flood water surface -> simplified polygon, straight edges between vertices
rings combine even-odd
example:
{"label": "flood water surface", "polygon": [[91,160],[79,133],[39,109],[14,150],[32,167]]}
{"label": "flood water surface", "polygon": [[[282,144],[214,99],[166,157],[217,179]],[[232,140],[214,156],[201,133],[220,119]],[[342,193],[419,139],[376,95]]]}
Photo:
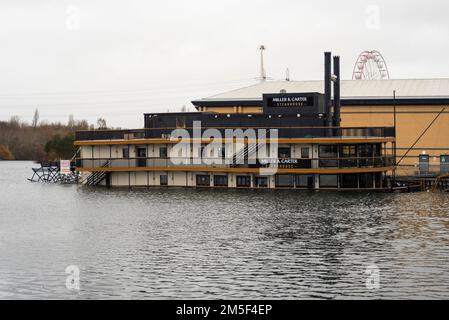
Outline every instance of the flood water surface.
{"label": "flood water surface", "polygon": [[[342,193],[257,190],[147,189],[138,190],[91,188],[78,186],[31,183],[25,179],[31,175],[32,162],[0,162],[0,299],[115,299],[165,299],[169,298],[188,299],[262,299],[449,298],[449,194],[416,193],[409,194]],[[66,271],[79,269],[79,290],[67,288],[66,281],[69,276]]]}

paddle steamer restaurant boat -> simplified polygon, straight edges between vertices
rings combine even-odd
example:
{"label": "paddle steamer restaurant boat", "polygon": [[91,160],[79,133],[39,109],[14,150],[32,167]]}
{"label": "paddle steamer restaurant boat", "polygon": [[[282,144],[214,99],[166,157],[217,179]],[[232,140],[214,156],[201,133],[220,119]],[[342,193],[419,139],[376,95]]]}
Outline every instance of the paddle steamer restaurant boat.
{"label": "paddle steamer restaurant boat", "polygon": [[[388,189],[387,177],[394,168],[395,128],[391,126],[340,126],[340,84],[339,77],[331,83],[331,53],[325,53],[325,81],[311,84],[284,82],[267,82],[207,99],[192,102],[199,112],[181,113],[157,113],[144,115],[144,129],[112,131],[104,130],[77,132],[75,144],[79,147],[76,169],[85,174],[84,184],[92,185],[139,187],[160,186],[197,187],[262,188],[331,189],[345,190],[360,189]],[[246,146],[221,164],[180,164],[173,161],[171,151],[178,141],[170,138],[174,129],[185,129],[193,137],[194,121],[201,121],[202,131],[211,128],[216,129],[225,137],[225,129],[277,129],[278,156],[276,173],[268,176],[262,172],[271,162],[258,159],[256,163],[249,163],[248,159],[256,153],[261,144],[250,144],[250,140],[245,140]],[[334,74],[339,75],[339,58],[334,56]],[[202,139],[200,145],[203,149],[211,140]],[[246,159],[243,163],[236,161],[238,157]],[[223,138],[223,155],[227,145]],[[271,136],[264,140],[269,146]],[[334,93],[332,98],[332,85]]]}

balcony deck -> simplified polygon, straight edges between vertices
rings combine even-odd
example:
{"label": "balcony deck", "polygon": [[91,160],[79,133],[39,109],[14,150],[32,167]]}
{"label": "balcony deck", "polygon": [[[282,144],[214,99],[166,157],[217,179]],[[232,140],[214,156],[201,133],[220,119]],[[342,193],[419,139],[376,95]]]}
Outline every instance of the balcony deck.
{"label": "balcony deck", "polygon": [[77,170],[89,172],[98,172],[161,171],[188,171],[229,172],[259,172],[262,170],[275,170],[280,173],[346,173],[369,172],[380,172],[393,170],[394,166],[394,156],[384,156],[382,157],[356,158],[334,158],[298,159],[289,159],[288,164],[280,164],[272,165],[258,161],[252,164],[245,163],[233,165],[233,159],[222,159],[216,158],[204,159],[195,164],[191,158],[172,158],[168,159],[154,158],[82,158],[76,159]]}

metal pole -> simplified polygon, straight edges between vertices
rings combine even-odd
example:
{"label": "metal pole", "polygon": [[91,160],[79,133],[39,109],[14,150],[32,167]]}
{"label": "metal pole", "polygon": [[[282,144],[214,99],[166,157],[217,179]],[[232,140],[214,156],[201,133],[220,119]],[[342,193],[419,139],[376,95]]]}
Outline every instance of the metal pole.
{"label": "metal pole", "polygon": [[[397,134],[397,122],[396,103],[396,90],[393,90],[393,99],[394,119],[394,134],[396,140]],[[395,181],[396,176],[397,160],[397,146],[396,142],[397,141],[393,142],[393,149],[394,163],[393,178],[394,183]]]}
{"label": "metal pole", "polygon": [[396,105],[396,92],[394,89],[393,94],[393,100],[394,116],[394,124],[395,138],[396,136],[396,130],[397,122]]}
{"label": "metal pole", "polygon": [[266,74],[264,66],[264,60],[263,53],[265,49],[266,49],[264,45],[261,45],[259,49],[260,49],[260,81],[263,82],[266,80]]}

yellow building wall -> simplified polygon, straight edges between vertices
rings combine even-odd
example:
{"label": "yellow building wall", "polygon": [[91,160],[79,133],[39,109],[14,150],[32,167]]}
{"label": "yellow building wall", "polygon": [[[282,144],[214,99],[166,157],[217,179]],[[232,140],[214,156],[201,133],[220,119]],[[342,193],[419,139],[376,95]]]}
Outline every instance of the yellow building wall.
{"label": "yellow building wall", "polygon": [[[397,153],[399,158],[407,152],[407,151],[424,131],[437,115],[442,110],[444,106],[396,106],[397,134]],[[439,164],[439,156],[445,154],[449,154],[449,107],[438,119],[434,124],[402,161],[401,164],[417,164],[419,155],[425,152],[431,156],[430,160],[432,164]],[[342,127],[394,126],[394,117],[393,106],[344,106],[342,109]],[[202,107],[202,111],[221,113],[263,113],[262,106],[247,106],[224,107],[216,106],[218,107]]]}
{"label": "yellow building wall", "polygon": [[[444,106],[396,106],[397,135],[397,152],[398,158],[402,157],[435,118]],[[423,153],[430,155],[431,164],[439,164],[439,156],[445,154],[449,154],[449,107],[436,121],[423,137],[419,141],[412,150],[408,153],[408,157],[403,160],[400,164],[417,164],[419,155]],[[394,126],[394,116],[393,107],[375,106],[361,106],[359,107],[342,107],[342,121],[341,125],[345,127]]]}

